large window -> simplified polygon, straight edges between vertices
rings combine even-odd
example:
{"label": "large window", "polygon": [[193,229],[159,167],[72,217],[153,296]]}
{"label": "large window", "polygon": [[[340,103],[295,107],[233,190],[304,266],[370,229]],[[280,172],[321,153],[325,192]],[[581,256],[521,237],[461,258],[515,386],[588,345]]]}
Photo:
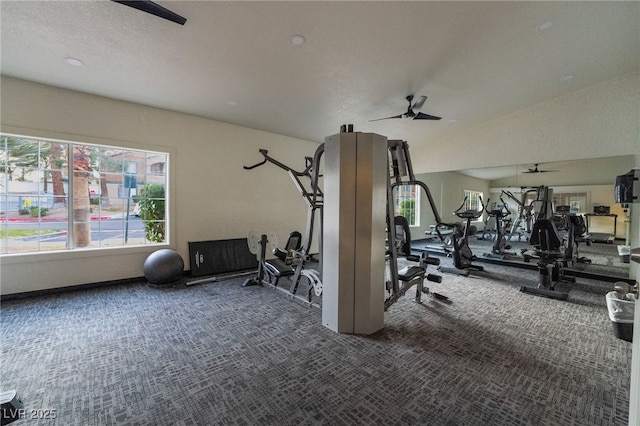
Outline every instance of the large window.
{"label": "large window", "polygon": [[0,135],[0,254],[20,253],[92,248],[133,246],[168,242],[167,230],[167,173],[169,157],[167,153],[145,151],[115,147],[47,140],[9,135]]}
{"label": "large window", "polygon": [[576,214],[587,213],[586,205],[587,193],[553,193],[553,204],[556,210],[562,205],[569,213]]}
{"label": "large window", "polygon": [[419,226],[420,222],[420,187],[416,185],[400,185],[394,188],[395,211],[395,215],[400,215],[406,218],[410,226]]}
{"label": "large window", "polygon": [[[555,213],[559,208],[563,213],[581,214],[588,213],[586,208],[587,200],[587,192],[573,193],[569,192],[567,193],[553,193],[552,202],[553,208]],[[536,200],[537,194],[536,190],[528,192],[524,202],[527,206]]]}

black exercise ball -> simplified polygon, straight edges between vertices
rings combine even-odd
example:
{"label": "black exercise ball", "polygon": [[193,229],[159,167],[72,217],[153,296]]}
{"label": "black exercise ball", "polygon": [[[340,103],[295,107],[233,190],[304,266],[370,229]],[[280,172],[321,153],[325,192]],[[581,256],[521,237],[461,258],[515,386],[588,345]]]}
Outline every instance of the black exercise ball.
{"label": "black exercise ball", "polygon": [[150,284],[163,285],[174,283],[180,279],[182,275],[184,267],[184,262],[182,258],[176,251],[169,249],[160,249],[150,254],[146,259],[143,266],[144,274]]}

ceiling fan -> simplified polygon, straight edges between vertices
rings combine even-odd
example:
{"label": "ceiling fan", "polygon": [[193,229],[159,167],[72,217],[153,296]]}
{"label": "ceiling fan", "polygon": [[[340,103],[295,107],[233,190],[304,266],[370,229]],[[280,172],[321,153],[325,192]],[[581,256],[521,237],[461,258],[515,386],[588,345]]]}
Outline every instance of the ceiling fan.
{"label": "ceiling fan", "polygon": [[148,0],[131,1],[123,0],[111,0],[114,2],[128,6],[142,11],[176,23],[182,25],[184,25],[187,19],[163,7],[158,4]]}
{"label": "ceiling fan", "polygon": [[534,166],[534,168],[528,168],[528,170],[521,173],[540,173],[551,172],[555,172],[558,170],[541,170],[538,168],[539,164],[540,163],[536,163]]}
{"label": "ceiling fan", "polygon": [[412,106],[413,96],[414,95],[410,95],[405,98],[409,103],[407,111],[401,114],[393,116],[378,119],[370,120],[370,121],[376,121],[388,119],[399,118],[409,118],[415,120],[439,120],[442,118],[435,116],[419,112],[427,98],[427,96],[420,96],[416,102]]}

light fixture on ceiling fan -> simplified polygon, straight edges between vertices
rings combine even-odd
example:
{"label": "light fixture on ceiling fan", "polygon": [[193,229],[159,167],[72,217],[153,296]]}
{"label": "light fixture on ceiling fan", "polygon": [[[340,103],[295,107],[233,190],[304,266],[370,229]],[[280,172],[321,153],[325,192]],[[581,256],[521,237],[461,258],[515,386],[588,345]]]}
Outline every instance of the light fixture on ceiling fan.
{"label": "light fixture on ceiling fan", "polygon": [[406,112],[396,115],[382,118],[378,119],[370,120],[370,122],[388,119],[401,118],[407,118],[415,120],[439,120],[442,118],[435,116],[419,112],[427,98],[427,96],[420,96],[416,102],[412,106],[412,102],[414,97],[413,95],[408,95],[405,99],[410,103]]}
{"label": "light fixture on ceiling fan", "polygon": [[521,173],[533,173],[531,174],[540,173],[551,172],[555,172],[558,170],[540,170],[539,167],[539,163],[534,164],[534,168],[528,168],[528,170]]}

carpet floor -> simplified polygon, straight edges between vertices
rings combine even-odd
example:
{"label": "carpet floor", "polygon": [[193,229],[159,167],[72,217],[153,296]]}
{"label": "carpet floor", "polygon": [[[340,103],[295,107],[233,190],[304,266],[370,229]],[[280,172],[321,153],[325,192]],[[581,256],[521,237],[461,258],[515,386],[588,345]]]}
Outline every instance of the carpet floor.
{"label": "carpet floor", "polygon": [[[241,278],[190,286],[183,283],[169,289],[153,288],[144,283],[120,285],[3,302],[0,314],[2,341],[2,390],[15,389],[25,405],[25,414],[33,419],[14,423],[35,425],[525,425],[627,425],[632,344],[614,337],[604,298],[613,284],[581,279],[560,289],[569,292],[569,300],[565,302],[520,293],[521,284],[536,286],[538,272],[487,264],[486,270],[467,277],[446,274],[441,283],[427,283],[432,291],[448,296],[448,302],[426,297],[421,305],[414,302],[410,292],[385,312],[385,328],[372,336],[338,335],[321,325],[321,310],[300,305],[265,287],[241,287]],[[56,410],[54,419],[37,419],[37,410]]]}

